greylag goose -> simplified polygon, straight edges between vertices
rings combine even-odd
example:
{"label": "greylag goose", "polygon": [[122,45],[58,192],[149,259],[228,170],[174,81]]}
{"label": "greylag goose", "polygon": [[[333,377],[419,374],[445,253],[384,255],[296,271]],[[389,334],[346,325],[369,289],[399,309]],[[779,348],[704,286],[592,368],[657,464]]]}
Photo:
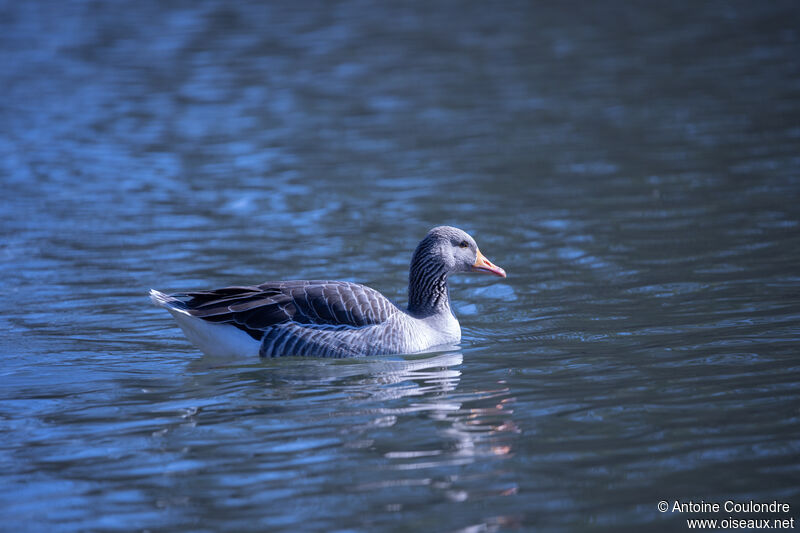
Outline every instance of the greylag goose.
{"label": "greylag goose", "polygon": [[287,355],[345,357],[420,352],[435,346],[458,343],[461,338],[460,324],[451,310],[447,280],[450,273],[477,271],[506,277],[505,271],[484,258],[471,235],[455,227],[440,226],[431,229],[417,247],[410,264],[407,309],[400,309],[378,292],[364,285],[342,281],[313,281],[301,280],[268,282],[255,286],[239,286],[169,295],[153,290],[149,291],[152,301],[172,314],[189,340],[205,353],[212,356],[246,356],[277,357]]}

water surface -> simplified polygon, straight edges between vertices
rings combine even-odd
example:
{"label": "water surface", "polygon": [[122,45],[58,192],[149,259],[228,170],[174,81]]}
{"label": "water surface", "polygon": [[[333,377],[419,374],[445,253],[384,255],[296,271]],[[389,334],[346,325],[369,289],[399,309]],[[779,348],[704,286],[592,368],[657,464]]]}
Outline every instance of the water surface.
{"label": "water surface", "polygon": [[[800,39],[794,2],[612,3],[555,6],[466,2],[387,6],[358,1],[272,4],[175,1],[122,5],[86,2],[13,2],[0,7],[0,184],[0,283],[5,303],[0,319],[0,514],[8,531],[153,530],[176,531],[465,531],[685,530],[686,515],[657,512],[658,501],[785,501],[800,519],[800,364],[797,347],[800,334]],[[455,276],[450,289],[465,337],[454,351],[359,360],[296,359],[229,362],[207,360],[186,342],[167,314],[148,303],[147,289],[184,290],[289,278],[343,279],[365,283],[403,303],[409,255],[426,230],[441,223],[470,230],[487,256],[508,271],[510,277]]]}

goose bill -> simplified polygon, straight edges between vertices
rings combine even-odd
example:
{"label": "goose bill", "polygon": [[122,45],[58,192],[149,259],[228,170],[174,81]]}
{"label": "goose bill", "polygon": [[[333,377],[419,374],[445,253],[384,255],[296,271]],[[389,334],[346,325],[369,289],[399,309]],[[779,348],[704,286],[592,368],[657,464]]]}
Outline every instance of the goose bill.
{"label": "goose bill", "polygon": [[485,272],[489,273],[505,278],[507,273],[500,267],[495,265],[489,261],[478,249],[476,260],[472,267],[472,271]]}

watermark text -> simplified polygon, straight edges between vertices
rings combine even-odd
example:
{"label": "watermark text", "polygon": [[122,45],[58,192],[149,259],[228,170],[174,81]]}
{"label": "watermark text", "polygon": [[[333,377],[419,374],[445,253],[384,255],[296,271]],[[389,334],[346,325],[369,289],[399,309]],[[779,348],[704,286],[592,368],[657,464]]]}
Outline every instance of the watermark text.
{"label": "watermark text", "polygon": [[[691,515],[696,514],[715,514],[724,513],[729,516],[721,518],[686,518],[686,524],[689,529],[795,529],[795,517],[787,516],[791,511],[791,507],[788,503],[775,500],[768,502],[726,500],[722,502],[708,502],[704,500],[697,501],[693,500],[686,501],[678,500],[663,500],[657,503],[657,510],[662,513],[674,513]],[[744,517],[731,515],[749,515]]]}

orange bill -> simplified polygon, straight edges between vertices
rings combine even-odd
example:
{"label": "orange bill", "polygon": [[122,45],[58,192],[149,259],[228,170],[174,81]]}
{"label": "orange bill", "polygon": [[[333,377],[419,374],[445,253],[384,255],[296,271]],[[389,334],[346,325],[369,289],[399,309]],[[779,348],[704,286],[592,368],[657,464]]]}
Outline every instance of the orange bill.
{"label": "orange bill", "polygon": [[495,265],[489,261],[478,249],[476,260],[472,267],[473,271],[485,272],[489,273],[505,278],[507,273],[500,267]]}

